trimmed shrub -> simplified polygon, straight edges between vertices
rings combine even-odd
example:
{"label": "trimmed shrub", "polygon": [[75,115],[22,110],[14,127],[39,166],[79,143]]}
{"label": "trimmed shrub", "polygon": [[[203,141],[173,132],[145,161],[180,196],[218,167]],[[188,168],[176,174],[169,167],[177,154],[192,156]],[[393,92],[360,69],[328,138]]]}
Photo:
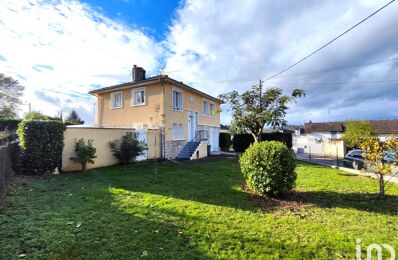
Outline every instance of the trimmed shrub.
{"label": "trimmed shrub", "polygon": [[222,151],[229,151],[232,142],[231,139],[231,134],[229,133],[220,133],[219,136],[219,147],[220,147]]}
{"label": "trimmed shrub", "polygon": [[86,144],[84,138],[79,138],[81,139],[75,140],[74,147],[75,157],[71,157],[70,160],[71,160],[78,163],[82,165],[82,171],[85,171],[86,169],[87,164],[89,163],[93,164],[94,163],[94,159],[97,158],[96,153],[96,149],[93,145],[93,139],[89,139]]}
{"label": "trimmed shrub", "polygon": [[64,137],[63,133],[65,129],[65,127],[63,123],[59,121],[47,121],[23,120],[18,127],[18,133],[21,150],[21,169],[22,173],[30,175],[40,175],[48,172],[52,172],[57,167],[61,168],[61,164],[62,152],[64,145],[63,141]]}
{"label": "trimmed shrub", "polygon": [[[233,140],[233,148],[235,152],[244,152],[250,145],[250,144],[254,143],[254,139],[252,135],[250,134],[244,133],[246,134],[235,134]],[[263,133],[262,136],[262,141],[276,141],[283,142],[289,148],[293,147],[292,146],[292,135],[289,133],[284,133],[277,132],[273,133]]]}
{"label": "trimmed shrub", "polygon": [[113,154],[119,161],[122,164],[126,164],[130,162],[136,158],[138,156],[143,154],[144,150],[148,149],[147,148],[146,144],[143,142],[138,140],[137,133],[133,132],[126,132],[126,134],[120,138],[110,142],[110,147]]}
{"label": "trimmed shrub", "polygon": [[19,119],[14,119],[0,118],[0,131],[4,131],[15,132],[18,126],[18,124],[23,120]]}
{"label": "trimmed shrub", "polygon": [[245,177],[247,186],[259,194],[264,195],[277,196],[286,191],[290,190],[294,187],[297,176],[295,171],[296,163],[294,152],[281,142],[271,141],[254,143],[240,157],[240,162],[241,170]]}

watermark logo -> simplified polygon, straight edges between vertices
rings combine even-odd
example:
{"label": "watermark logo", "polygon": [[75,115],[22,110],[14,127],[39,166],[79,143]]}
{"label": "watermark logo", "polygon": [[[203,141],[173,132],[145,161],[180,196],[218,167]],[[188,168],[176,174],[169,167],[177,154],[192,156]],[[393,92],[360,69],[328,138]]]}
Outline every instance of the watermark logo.
{"label": "watermark logo", "polygon": [[[391,260],[395,260],[396,258],[396,253],[394,249],[391,245],[382,243],[381,245],[373,243],[374,244],[370,244],[367,248],[367,260],[372,260],[372,253],[375,252],[376,254],[376,258],[374,259],[380,260],[384,259],[383,258],[383,248],[389,251],[390,257]],[[357,238],[356,243],[356,260],[361,260],[361,244],[362,240]]]}

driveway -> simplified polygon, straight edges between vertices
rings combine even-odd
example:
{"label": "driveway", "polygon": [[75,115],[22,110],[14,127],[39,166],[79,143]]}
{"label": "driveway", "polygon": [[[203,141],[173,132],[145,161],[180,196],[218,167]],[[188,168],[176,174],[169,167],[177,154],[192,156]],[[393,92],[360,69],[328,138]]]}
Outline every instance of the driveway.
{"label": "driveway", "polygon": [[[339,158],[338,160],[335,158],[328,157],[324,157],[313,155],[306,154],[302,153],[295,153],[296,157],[298,160],[310,162],[328,166],[335,167],[337,166],[340,169],[344,171],[356,174],[362,174],[364,173],[359,170],[357,170],[350,168],[343,167],[343,158]],[[385,175],[385,179],[387,183],[388,182],[398,183],[398,169],[396,169],[393,174],[389,175]],[[366,175],[377,178],[375,174],[374,173],[366,172],[365,175]]]}

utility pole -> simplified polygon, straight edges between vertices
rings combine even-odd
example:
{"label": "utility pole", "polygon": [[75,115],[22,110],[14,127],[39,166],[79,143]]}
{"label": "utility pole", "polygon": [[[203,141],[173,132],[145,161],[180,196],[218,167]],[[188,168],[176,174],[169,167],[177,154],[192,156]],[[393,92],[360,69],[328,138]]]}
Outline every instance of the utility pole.
{"label": "utility pole", "polygon": [[263,82],[260,78],[259,83],[259,93],[260,91],[259,95],[260,99],[259,97],[260,104],[259,102],[261,111],[262,109],[262,84]]}
{"label": "utility pole", "polygon": [[328,112],[329,118],[329,124],[331,121],[331,111],[329,107],[329,114]]}

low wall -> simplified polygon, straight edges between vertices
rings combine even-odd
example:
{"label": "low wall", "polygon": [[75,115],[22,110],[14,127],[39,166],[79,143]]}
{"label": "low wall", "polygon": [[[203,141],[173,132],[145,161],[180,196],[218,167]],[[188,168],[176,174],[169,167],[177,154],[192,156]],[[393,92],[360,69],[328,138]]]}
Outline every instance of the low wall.
{"label": "low wall", "polygon": [[159,130],[137,130],[129,128],[109,128],[87,127],[67,127],[64,133],[64,144],[65,144],[62,155],[62,169],[65,171],[73,171],[80,170],[81,168],[80,164],[73,162],[70,158],[74,156],[74,143],[76,139],[83,138],[86,140],[93,139],[93,144],[96,149],[96,157],[94,164],[88,164],[87,169],[95,168],[113,165],[118,163],[117,159],[112,154],[109,146],[109,142],[120,138],[127,132],[138,132],[138,139],[147,143],[148,149],[143,155],[136,159],[141,160],[151,159],[160,157],[161,149],[160,134]]}
{"label": "low wall", "polygon": [[7,184],[11,179],[14,174],[13,170],[12,170],[10,154],[10,149],[5,144],[4,146],[0,146],[0,211],[2,211],[4,207],[4,200],[6,193]]}

